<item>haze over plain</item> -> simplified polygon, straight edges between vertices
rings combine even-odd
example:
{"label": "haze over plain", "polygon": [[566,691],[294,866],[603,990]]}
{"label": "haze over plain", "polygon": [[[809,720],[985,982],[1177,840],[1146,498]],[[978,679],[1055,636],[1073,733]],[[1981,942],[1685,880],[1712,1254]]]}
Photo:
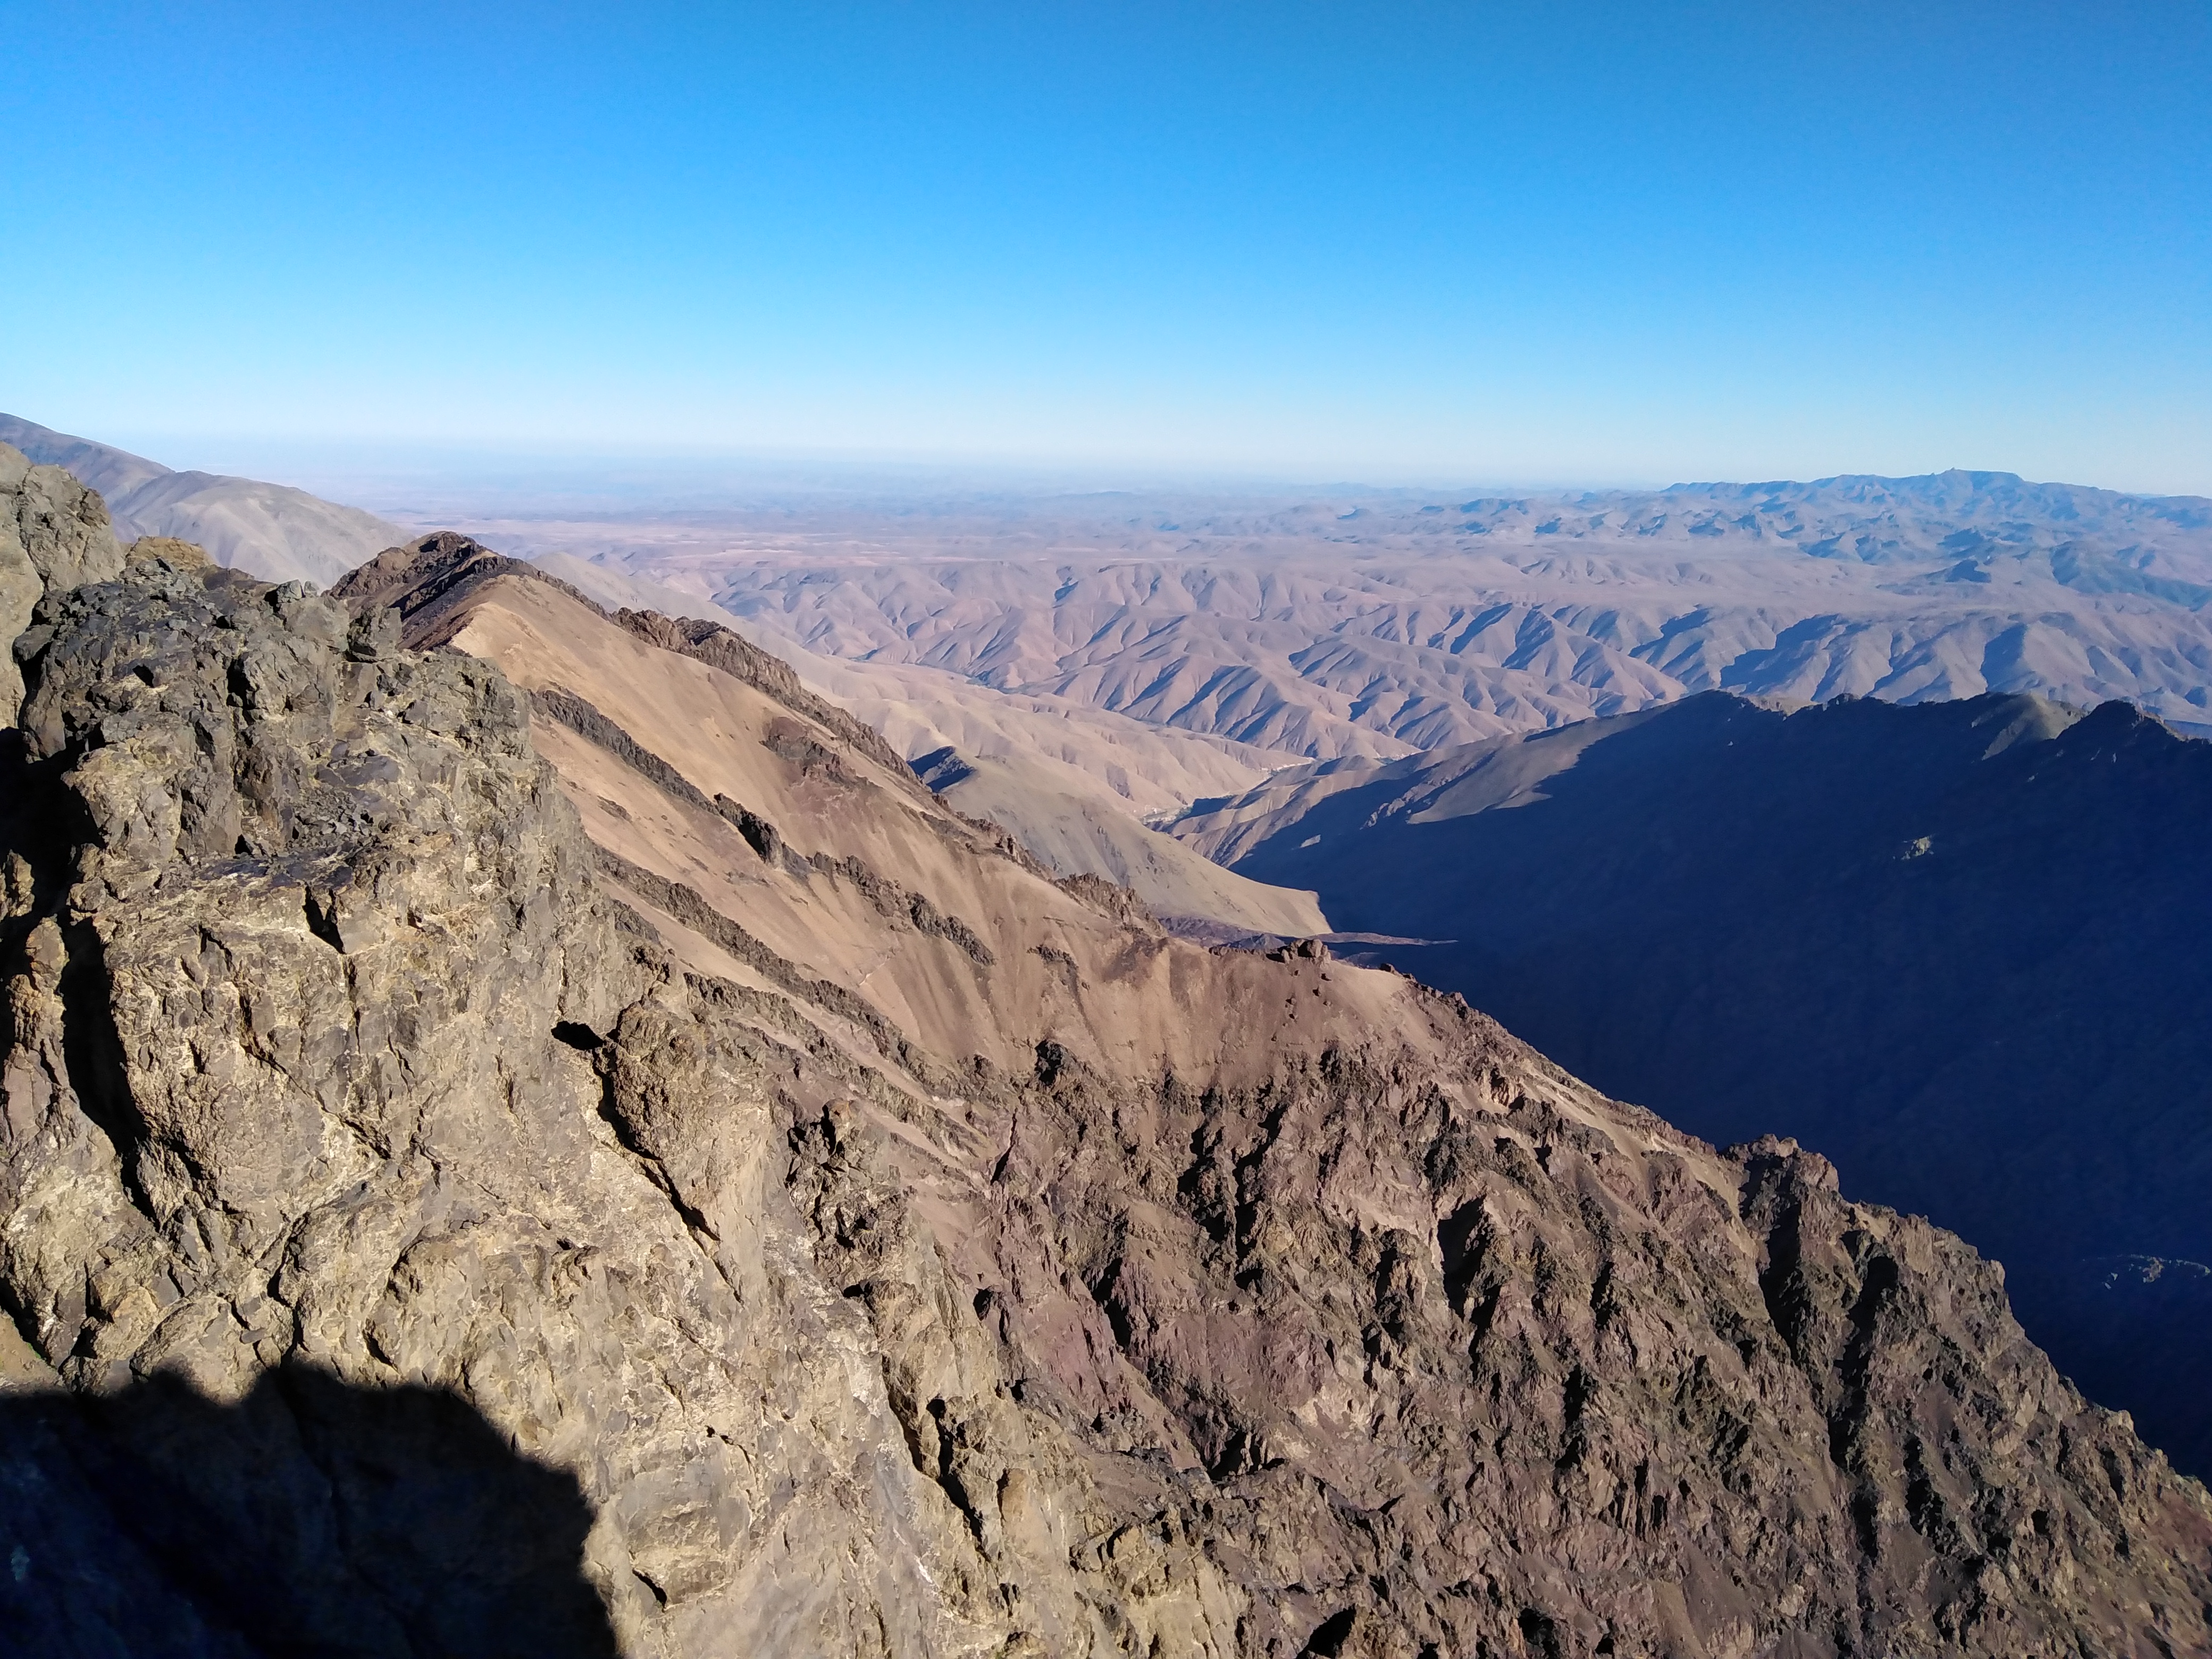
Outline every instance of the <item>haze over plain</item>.
{"label": "haze over plain", "polygon": [[2133,5],[890,6],[9,9],[1,270],[17,321],[1,355],[0,813],[0,1488],[43,1496],[0,1514],[0,1622],[56,1653],[322,1649],[547,1654],[1782,1654],[2212,1652],[2212,1414],[2206,1412],[2205,744],[2212,723],[2212,16],[2197,0]]}
{"label": "haze over plain", "polygon": [[1324,7],[857,6],[842,9],[334,7],[307,22],[260,6],[13,10],[7,289],[24,319],[0,375],[0,407],[188,467],[325,488],[302,465],[368,450],[524,453],[556,474],[584,458],[740,451],[1074,464],[1126,485],[1189,471],[1521,489],[1986,469],[2130,490],[2212,493],[2212,226],[2205,187],[2212,24],[2201,4],[2159,0],[2112,10],[2054,5]]}

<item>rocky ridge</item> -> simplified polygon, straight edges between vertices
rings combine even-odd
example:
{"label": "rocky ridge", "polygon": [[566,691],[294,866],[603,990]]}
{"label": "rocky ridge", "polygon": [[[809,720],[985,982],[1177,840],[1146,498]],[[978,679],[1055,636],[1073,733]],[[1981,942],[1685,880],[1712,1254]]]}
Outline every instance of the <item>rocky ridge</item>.
{"label": "rocky ridge", "polygon": [[[40,1504],[0,1510],[0,1607],[48,1652],[1591,1655],[2205,1652],[2212,1503],[2056,1375],[2010,1318],[1998,1273],[1948,1234],[1840,1196],[1822,1159],[1774,1139],[1722,1153],[1583,1086],[1457,1001],[1323,952],[1206,952],[1051,883],[775,691],[649,640],[542,581],[493,570],[404,620],[385,586],[357,605],[161,556],[125,561],[95,501],[44,469],[19,470],[3,497],[41,591],[14,647],[26,691],[7,752],[5,1157],[0,1163],[0,1299],[27,1345],[0,1475]],[[532,714],[557,672],[635,753]],[[872,897],[847,859],[965,924],[975,945]],[[679,886],[749,951],[741,960],[663,904]],[[538,1524],[465,1531],[501,1493]],[[434,1444],[435,1478],[395,1480],[396,1458]],[[746,836],[722,799],[777,832]]]}
{"label": "rocky ridge", "polygon": [[2203,826],[2212,810],[2212,750],[2117,701],[2089,712],[2021,695],[1902,707],[1867,699],[1790,708],[1709,693],[1661,708],[1378,764],[1346,762],[1284,774],[1239,798],[1200,804],[1173,827],[1212,855],[1261,881],[1318,889],[1338,926],[1399,936],[1365,949],[1434,984],[1462,993],[1580,1075],[1721,1143],[1773,1131],[1820,1146],[1856,1193],[1937,1220],[2004,1264],[2013,1308],[2062,1370],[2196,1475],[2212,1475],[2212,1395],[2204,1388],[2212,1223],[2203,1196],[2212,1173],[2212,1032],[2200,1014],[2212,994],[2212,876],[2203,857]]}

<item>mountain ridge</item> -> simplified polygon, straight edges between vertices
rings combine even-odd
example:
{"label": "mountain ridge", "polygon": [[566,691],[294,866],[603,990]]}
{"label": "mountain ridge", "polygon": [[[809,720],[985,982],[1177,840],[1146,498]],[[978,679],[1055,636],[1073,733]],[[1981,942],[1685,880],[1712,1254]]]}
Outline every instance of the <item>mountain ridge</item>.
{"label": "mountain ridge", "polygon": [[[1718,1140],[1771,1130],[1824,1146],[1856,1186],[1954,1228],[2005,1264],[2022,1322],[2084,1385],[2122,1405],[2186,1468],[2212,1468],[2212,1428],[2200,1386],[2202,1314],[2185,1270],[2212,1256],[2199,1184],[2212,1170],[2204,1115],[2202,999],[2212,993],[2197,930],[2212,922],[2195,826],[2212,806],[2212,745],[2177,735],[2122,702],[2083,711],[2019,695],[1902,708],[1869,701],[1766,708],[1711,692],[1656,709],[1378,764],[1352,761],[1281,775],[1242,798],[1200,803],[1174,826],[1196,846],[1255,878],[1314,887],[1339,928],[1437,937],[1375,952],[1465,994],[1569,1065]],[[2166,1261],[2181,1276],[2154,1290]]]}
{"label": "mountain ridge", "polygon": [[[1456,1000],[1309,948],[1271,958],[1171,939],[1094,881],[1056,884],[778,690],[622,625],[541,578],[425,562],[426,604],[388,562],[357,604],[120,550],[80,491],[70,541],[2,495],[0,568],[50,580],[17,646],[28,696],[4,745],[7,1157],[0,1164],[0,1290],[37,1359],[38,1431],[0,1449],[48,1481],[36,1531],[9,1510],[0,1605],[112,1649],[520,1652],[562,1617],[574,1653],[1397,1656],[2198,1650],[2212,1640],[2212,1498],[2063,1381],[2010,1320],[1998,1271],[1926,1223],[1844,1200],[1824,1159],[1771,1138],[1723,1152],[1584,1086]],[[550,1532],[425,1594],[422,1545],[544,1501]],[[470,1449],[421,1489],[391,1476],[405,1444]],[[476,1426],[465,1436],[391,1433],[433,1395]],[[98,1536],[147,1541],[103,1565],[70,1551]],[[555,1480],[492,1479],[480,1460],[514,1456]]]}
{"label": "mountain ridge", "polygon": [[102,495],[117,528],[128,537],[171,537],[201,545],[221,565],[240,567],[271,580],[304,579],[328,584],[384,547],[406,539],[406,531],[366,511],[327,501],[290,486],[199,471],[178,471],[120,449],[52,430],[18,417],[0,414],[0,442],[14,447],[35,463],[62,465]]}

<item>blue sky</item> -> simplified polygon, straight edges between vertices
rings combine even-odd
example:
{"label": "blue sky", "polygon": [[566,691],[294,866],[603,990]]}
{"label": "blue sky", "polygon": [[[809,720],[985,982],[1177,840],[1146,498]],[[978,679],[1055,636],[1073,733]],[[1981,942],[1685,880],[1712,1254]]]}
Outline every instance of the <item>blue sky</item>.
{"label": "blue sky", "polygon": [[2212,493],[2212,3],[2112,3],[1375,4],[872,4],[750,7],[69,5],[0,0],[7,163],[0,174],[0,283],[9,301],[0,409],[190,465],[232,465],[274,447],[854,454],[1434,482],[1626,483],[1982,466],[2124,488]]}

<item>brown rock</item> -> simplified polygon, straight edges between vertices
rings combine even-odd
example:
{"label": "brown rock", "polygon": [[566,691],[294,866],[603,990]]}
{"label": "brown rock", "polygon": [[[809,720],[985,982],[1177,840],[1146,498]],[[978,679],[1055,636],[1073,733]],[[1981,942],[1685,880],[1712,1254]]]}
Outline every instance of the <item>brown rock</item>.
{"label": "brown rock", "polygon": [[[434,548],[421,604],[396,559],[359,606],[156,559],[41,600],[21,647],[28,689],[8,769],[0,1299],[85,1413],[47,1401],[0,1443],[9,1492],[36,1481],[56,1521],[0,1595],[59,1650],[1163,1655],[2179,1653],[2211,1647],[2212,1502],[2060,1379],[2013,1324],[1996,1271],[1927,1224],[1844,1200],[1826,1163],[1780,1141],[1720,1153],[1577,1083],[1458,1003],[1310,949],[1213,954],[1036,876],[792,702],[465,550]],[[562,685],[603,722],[540,720],[526,693]],[[387,599],[461,648],[402,649]],[[44,1588],[62,1568],[123,1589],[73,1598]],[[774,860],[744,836],[737,801],[779,836]]]}

